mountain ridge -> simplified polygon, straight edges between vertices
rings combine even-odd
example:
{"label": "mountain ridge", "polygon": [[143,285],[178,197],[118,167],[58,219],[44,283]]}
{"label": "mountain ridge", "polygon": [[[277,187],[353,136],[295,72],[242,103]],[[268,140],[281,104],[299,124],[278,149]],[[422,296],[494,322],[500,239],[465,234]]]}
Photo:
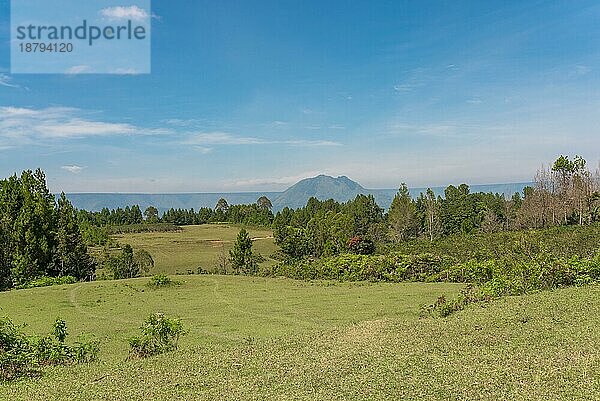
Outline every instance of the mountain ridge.
{"label": "mountain ridge", "polygon": [[[220,198],[225,198],[229,204],[245,204],[254,203],[261,196],[266,196],[272,201],[275,212],[285,207],[296,208],[305,206],[310,196],[322,200],[333,199],[340,202],[344,202],[355,198],[358,194],[373,195],[378,204],[385,209],[389,208],[392,200],[398,189],[368,189],[344,175],[335,177],[322,174],[315,177],[303,179],[281,192],[273,191],[236,192],[222,193],[215,192],[207,193],[169,193],[165,194],[157,193],[153,194],[143,193],[67,193],[68,197],[76,208],[94,211],[98,211],[104,208],[112,209],[135,205],[139,205],[142,210],[149,206],[153,206],[163,212],[171,208],[189,209],[193,208],[197,210],[202,207],[209,207],[213,208]],[[503,184],[487,184],[470,186],[472,192],[489,192],[505,194],[509,196],[516,192],[522,192],[523,188],[532,183],[505,183]],[[416,197],[428,188],[410,188],[411,196]],[[445,187],[431,187],[435,194],[443,196]]]}

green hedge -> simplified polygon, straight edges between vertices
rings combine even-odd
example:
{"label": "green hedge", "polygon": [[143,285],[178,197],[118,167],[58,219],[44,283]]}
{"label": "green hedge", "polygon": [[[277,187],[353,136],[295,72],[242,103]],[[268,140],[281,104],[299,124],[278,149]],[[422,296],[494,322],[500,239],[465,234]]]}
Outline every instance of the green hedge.
{"label": "green hedge", "polygon": [[283,276],[295,279],[309,280],[322,279],[345,281],[377,281],[392,282],[409,281],[470,283],[481,287],[487,294],[494,296],[524,294],[528,292],[590,283],[600,281],[600,254],[588,259],[575,256],[570,258],[561,258],[548,253],[540,253],[532,257],[527,261],[506,258],[481,261],[473,260],[458,264],[455,259],[448,257],[441,257],[430,254],[407,255],[396,253],[385,255],[367,255],[345,254],[324,259],[281,263],[261,272],[265,276]]}
{"label": "green hedge", "polygon": [[16,287],[16,289],[22,289],[42,287],[57,285],[69,284],[73,284],[78,281],[75,277],[71,276],[53,277],[46,277],[46,276],[31,281],[25,284]]}

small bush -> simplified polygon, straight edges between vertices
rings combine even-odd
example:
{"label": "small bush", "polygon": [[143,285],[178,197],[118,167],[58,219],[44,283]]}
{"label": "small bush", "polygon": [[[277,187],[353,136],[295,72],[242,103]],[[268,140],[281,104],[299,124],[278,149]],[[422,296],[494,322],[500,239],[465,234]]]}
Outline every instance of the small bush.
{"label": "small bush", "polygon": [[149,282],[147,284],[148,287],[155,288],[162,288],[181,284],[177,281],[175,281],[168,277],[167,275],[163,274],[159,274],[151,277]]}
{"label": "small bush", "polygon": [[185,333],[181,320],[168,318],[163,313],[156,313],[149,316],[144,322],[141,328],[142,334],[141,336],[134,337],[129,340],[130,350],[129,358],[144,358],[175,350],[177,349],[180,336],[187,334]]}
{"label": "small bush", "polygon": [[469,284],[462,290],[458,296],[448,299],[443,295],[438,298],[435,303],[424,308],[427,313],[431,315],[436,315],[442,317],[447,317],[453,313],[465,309],[469,304],[476,303],[488,302],[493,298],[485,290]]}
{"label": "small bush", "polygon": [[68,333],[66,322],[60,319],[55,320],[51,334],[43,337],[28,336],[8,318],[1,318],[0,323],[0,380],[9,381],[25,376],[34,376],[40,374],[40,368],[44,366],[65,365],[76,363],[87,363],[97,360],[99,351],[99,343],[95,341],[82,341],[70,346],[65,343]]}

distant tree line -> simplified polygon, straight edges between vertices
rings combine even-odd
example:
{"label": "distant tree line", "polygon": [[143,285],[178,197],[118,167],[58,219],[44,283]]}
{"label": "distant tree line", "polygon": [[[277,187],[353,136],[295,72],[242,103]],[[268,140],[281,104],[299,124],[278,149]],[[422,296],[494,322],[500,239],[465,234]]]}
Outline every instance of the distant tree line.
{"label": "distant tree line", "polygon": [[541,168],[535,176],[533,186],[524,188],[523,194],[515,193],[510,199],[500,194],[482,193],[470,193],[468,185],[463,184],[458,187],[450,186],[445,190],[445,197],[435,197],[431,189],[412,201],[404,183],[391,204],[387,219],[392,233],[397,239],[402,240],[420,237],[427,237],[431,240],[444,236],[460,233],[470,233],[476,231],[489,232],[543,228],[560,225],[589,224],[600,220],[600,180],[598,172],[592,173],[587,169],[585,160],[577,155],[572,161],[567,156],[560,156],[550,168]]}
{"label": "distant tree line", "polygon": [[75,210],[63,193],[58,200],[48,190],[44,173],[39,169],[34,172],[29,170],[23,172],[20,176],[14,175],[6,179],[0,180],[0,289],[5,289],[24,284],[41,277],[55,277],[72,276],[78,279],[90,278],[94,274],[95,266],[93,260],[87,253],[87,248],[82,237]]}
{"label": "distant tree line", "polygon": [[524,189],[523,194],[517,193],[508,198],[503,194],[481,193],[471,193],[468,185],[448,186],[444,192],[444,196],[436,196],[430,188],[413,200],[406,184],[402,184],[387,213],[376,204],[372,196],[359,195],[352,201],[341,203],[332,200],[320,201],[312,197],[305,207],[295,210],[285,208],[275,216],[273,224],[275,240],[286,257],[294,259],[329,256],[347,252],[367,254],[373,252],[376,244],[400,242],[421,238],[431,241],[455,234],[469,234],[477,232],[492,233],[502,231],[549,227],[558,225],[589,224],[600,220],[599,172],[592,173],[587,169],[585,160],[577,155],[572,161],[567,156],[560,156],[550,168],[542,168],[536,175],[533,186]]}
{"label": "distant tree line", "polygon": [[176,209],[172,208],[166,211],[161,215],[156,207],[150,206],[142,213],[140,207],[136,205],[129,207],[113,209],[104,208],[98,212],[93,212],[82,210],[78,210],[78,218],[83,224],[97,227],[123,225],[168,223],[180,226],[224,222],[256,226],[270,226],[273,220],[272,205],[270,200],[262,195],[255,204],[241,205],[229,205],[226,199],[220,198],[214,208],[202,207],[197,210],[193,209]]}

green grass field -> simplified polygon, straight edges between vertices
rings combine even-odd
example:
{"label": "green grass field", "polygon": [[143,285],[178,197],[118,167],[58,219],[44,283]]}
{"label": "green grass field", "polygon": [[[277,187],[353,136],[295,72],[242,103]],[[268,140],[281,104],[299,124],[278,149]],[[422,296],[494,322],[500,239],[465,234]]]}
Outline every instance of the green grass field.
{"label": "green grass field", "polygon": [[[106,281],[0,293],[1,314],[28,325],[28,332],[45,333],[57,315],[67,320],[72,340],[80,333],[94,332],[101,341],[101,361],[92,364],[47,369],[41,378],[0,385],[0,400],[179,400],[216,399],[262,400],[301,399],[349,400],[353,399],[510,400],[598,399],[600,395],[600,314],[590,312],[600,310],[600,286],[577,288],[502,299],[483,307],[473,306],[446,319],[419,316],[419,305],[432,302],[439,293],[453,294],[460,285],[415,283],[391,284],[310,282],[228,276],[180,276],[181,286],[154,290],[146,287],[147,278],[121,281]],[[135,334],[144,317],[157,310],[182,318],[190,333],[181,340],[179,351],[143,360],[127,360],[127,338]]]}
{"label": "green grass field", "polygon": [[[241,227],[227,224],[208,224],[196,226],[184,226],[180,232],[139,233],[115,235],[112,237],[122,244],[129,244],[136,249],[144,249],[151,254],[155,262],[155,267],[152,273],[185,274],[190,270],[194,272],[200,267],[208,271],[214,271],[220,253],[228,254]],[[269,256],[278,249],[274,243],[271,229],[253,228],[247,228],[250,235],[254,240],[253,245],[253,251],[261,254],[266,259],[264,264],[275,263]]]}

